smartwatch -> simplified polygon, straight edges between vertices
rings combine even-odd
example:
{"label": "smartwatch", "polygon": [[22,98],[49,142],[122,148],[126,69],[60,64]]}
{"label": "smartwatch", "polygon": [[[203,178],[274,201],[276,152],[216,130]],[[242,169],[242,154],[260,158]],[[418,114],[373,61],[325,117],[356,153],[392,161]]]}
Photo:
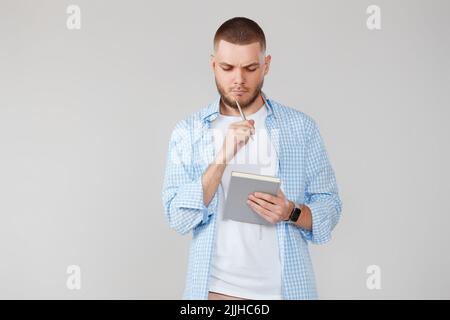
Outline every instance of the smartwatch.
{"label": "smartwatch", "polygon": [[296,223],[298,220],[301,214],[301,209],[299,205],[294,202],[294,207],[290,215],[288,220],[286,221]]}

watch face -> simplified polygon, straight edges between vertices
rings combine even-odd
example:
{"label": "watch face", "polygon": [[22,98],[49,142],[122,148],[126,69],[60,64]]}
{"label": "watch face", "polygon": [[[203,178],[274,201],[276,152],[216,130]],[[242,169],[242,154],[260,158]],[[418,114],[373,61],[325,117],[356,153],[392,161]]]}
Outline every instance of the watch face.
{"label": "watch face", "polygon": [[299,217],[301,212],[300,208],[296,207],[295,208],[291,216],[291,221],[295,222],[297,221]]}

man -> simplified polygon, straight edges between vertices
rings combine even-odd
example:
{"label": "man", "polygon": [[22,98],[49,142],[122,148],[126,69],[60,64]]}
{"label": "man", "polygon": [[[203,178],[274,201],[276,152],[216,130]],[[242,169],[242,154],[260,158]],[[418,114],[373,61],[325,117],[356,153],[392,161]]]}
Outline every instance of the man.
{"label": "man", "polygon": [[[166,217],[170,226],[181,234],[193,233],[185,288],[183,298],[188,299],[316,299],[317,295],[313,270],[307,243],[321,244],[330,240],[332,231],[340,217],[342,204],[339,197],[334,172],[331,166],[317,125],[310,116],[268,98],[262,90],[264,77],[269,71],[271,56],[266,54],[266,43],[264,34],[258,24],[247,18],[237,17],[227,21],[220,26],[214,37],[214,53],[211,57],[211,64],[219,94],[215,101],[189,117],[177,123],[170,141],[162,195]],[[259,225],[223,219],[223,207],[227,194],[231,171],[240,171],[275,176],[281,178],[281,187],[277,195],[258,193],[248,195],[247,203],[255,213],[269,221],[270,225]],[[240,118],[238,103],[247,119]]]}

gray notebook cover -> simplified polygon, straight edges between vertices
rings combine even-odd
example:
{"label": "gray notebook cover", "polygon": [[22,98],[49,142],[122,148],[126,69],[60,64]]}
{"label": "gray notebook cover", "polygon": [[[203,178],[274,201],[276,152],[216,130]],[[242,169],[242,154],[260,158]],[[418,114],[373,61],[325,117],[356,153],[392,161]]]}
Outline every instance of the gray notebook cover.
{"label": "gray notebook cover", "polygon": [[227,197],[224,209],[224,219],[229,219],[242,222],[266,225],[270,225],[272,224],[256,213],[252,209],[247,203],[248,195],[254,192],[262,192],[271,194],[276,196],[280,186],[280,179],[277,177],[246,173],[242,172],[232,171]]}

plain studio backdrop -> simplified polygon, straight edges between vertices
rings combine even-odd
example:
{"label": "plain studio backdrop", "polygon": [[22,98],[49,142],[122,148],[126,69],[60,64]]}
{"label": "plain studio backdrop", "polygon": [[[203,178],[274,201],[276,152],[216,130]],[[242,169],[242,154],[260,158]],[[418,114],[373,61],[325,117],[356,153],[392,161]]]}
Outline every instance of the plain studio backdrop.
{"label": "plain studio backdrop", "polygon": [[[214,33],[225,20],[235,16],[246,16],[258,22],[265,32],[272,64],[263,89],[270,98],[304,112],[317,121],[335,172],[343,205],[342,219],[334,231],[332,241],[322,246],[310,245],[319,293],[321,299],[450,298],[450,257],[449,149],[450,1],[418,1],[210,1],[34,1],[0,0],[0,298],[125,299],[179,299],[182,295],[191,235],[182,236],[169,228],[164,216],[161,194],[169,138],[175,123],[211,102],[217,93],[209,60]],[[381,8],[381,30],[369,30],[366,24],[370,4]],[[73,30],[67,28],[68,5],[77,5],[81,11],[81,28]],[[71,290],[67,285],[70,265],[80,266],[81,290]],[[367,285],[372,265],[379,266],[381,288],[372,290]]]}

